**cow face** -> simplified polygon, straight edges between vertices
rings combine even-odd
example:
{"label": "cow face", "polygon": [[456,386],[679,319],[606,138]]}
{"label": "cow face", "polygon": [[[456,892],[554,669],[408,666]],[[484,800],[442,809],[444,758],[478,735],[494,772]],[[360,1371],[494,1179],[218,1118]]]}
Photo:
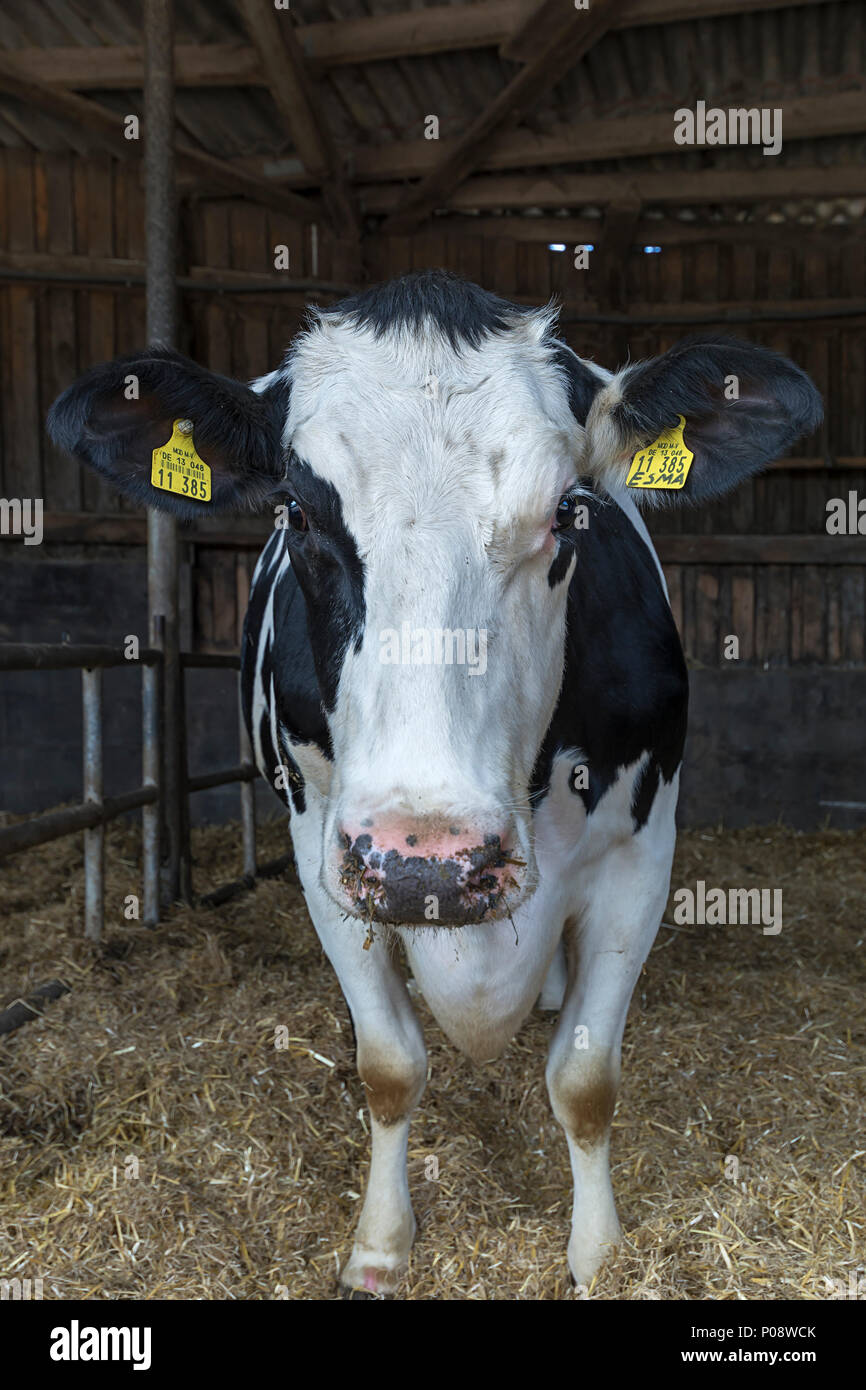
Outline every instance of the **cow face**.
{"label": "cow face", "polygon": [[[93,370],[58,400],[48,422],[55,439],[138,499],[189,516],[211,509],[280,503],[290,560],[306,602],[308,631],[334,758],[322,851],[324,885],[343,911],[384,921],[440,926],[502,917],[532,891],[535,881],[529,798],[530,778],[561,687],[568,581],[579,561],[580,476],[594,473],[614,496],[623,488],[632,454],[683,415],[694,464],[680,496],[695,500],[723,491],[775,456],[821,417],[817,393],[799,369],[772,353],[733,341],[689,344],[615,377],[582,361],[551,337],[551,312],[522,310],[439,272],[367,292],[315,318],[280,369],[249,388],[215,376],[172,353],[156,351]],[[151,451],[167,439],[178,415],[192,421],[196,449],[212,472],[212,503],[171,496],[151,485]],[[131,400],[123,387],[131,376],[138,388]]]}
{"label": "cow face", "polygon": [[562,673],[567,574],[572,564],[581,435],[548,337],[549,315],[516,314],[498,330],[455,340],[436,322],[397,317],[381,327],[357,311],[322,316],[295,347],[286,370],[291,390],[286,430],[290,557],[313,619],[309,628],[328,710],[335,763],[325,828],[325,884],[342,906],[393,922],[457,922],[502,916],[531,889],[535,880],[528,790],[534,764],[558,694]]}

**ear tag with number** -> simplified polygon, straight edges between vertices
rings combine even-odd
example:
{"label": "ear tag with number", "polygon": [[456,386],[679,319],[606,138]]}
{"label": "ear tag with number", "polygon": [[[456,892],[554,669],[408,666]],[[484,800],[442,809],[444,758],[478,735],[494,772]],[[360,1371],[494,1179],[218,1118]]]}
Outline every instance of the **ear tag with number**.
{"label": "ear tag with number", "polygon": [[686,421],[680,414],[677,425],[665,431],[652,443],[634,455],[626,481],[628,487],[654,489],[682,489],[695,454],[685,444],[683,433]]}
{"label": "ear tag with number", "polygon": [[173,422],[173,432],[166,444],[152,451],[151,482],[153,486],[181,497],[207,503],[212,498],[211,469],[197,453],[193,440],[193,422],[188,419],[178,419]]}

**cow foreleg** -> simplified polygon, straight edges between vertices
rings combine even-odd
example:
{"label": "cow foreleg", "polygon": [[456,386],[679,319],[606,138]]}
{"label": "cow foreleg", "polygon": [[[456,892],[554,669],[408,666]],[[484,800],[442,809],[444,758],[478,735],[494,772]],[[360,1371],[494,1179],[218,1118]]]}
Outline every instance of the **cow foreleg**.
{"label": "cow foreleg", "polygon": [[351,1288],[380,1293],[394,1293],[406,1269],[415,1229],[407,1177],[407,1146],[411,1113],[421,1097],[426,1080],[427,1062],[423,1036],[402,979],[388,960],[375,983],[369,977],[361,990],[357,979],[344,988],[356,1027],[358,1071],[365,1089],[370,1116],[372,1149],[366,1192],[350,1258],[342,1271],[341,1282]]}
{"label": "cow foreleg", "polygon": [[343,917],[319,884],[322,806],[308,786],[309,808],[305,814],[293,818],[292,829],[297,865],[315,930],[334,968],[353,1019],[357,1043],[357,1064],[371,1116],[372,1154],[365,1195],[352,1252],[339,1277],[346,1287],[380,1293],[395,1291],[406,1268],[415,1230],[407,1177],[407,1144],[410,1116],[423,1091],[428,1069],[423,1035],[403,977],[395,961],[387,931],[377,926],[370,941],[365,923]]}
{"label": "cow foreleg", "polygon": [[569,977],[565,1000],[551,1046],[546,1078],[553,1111],[566,1132],[574,1184],[574,1199],[568,1261],[575,1282],[586,1286],[622,1238],[612,1190],[609,1162],[610,1129],[619,1085],[621,1042],[631,995],[661,920],[668,889],[673,834],[640,842],[648,827],[629,843],[611,848],[584,878],[581,911],[568,936]]}
{"label": "cow foreleg", "polygon": [[387,936],[380,928],[366,952],[363,947],[366,931],[362,923],[327,918],[324,923],[318,914],[314,918],[318,934],[335,969],[353,1018],[357,1041],[357,1065],[369,1108],[372,1142],[371,1161],[365,1195],[351,1255],[341,1273],[341,1282],[348,1287],[378,1293],[394,1293],[406,1268],[415,1230],[407,1177],[407,1144],[411,1113],[421,1097],[426,1081],[427,1061],[423,1035],[403,979],[390,954]]}

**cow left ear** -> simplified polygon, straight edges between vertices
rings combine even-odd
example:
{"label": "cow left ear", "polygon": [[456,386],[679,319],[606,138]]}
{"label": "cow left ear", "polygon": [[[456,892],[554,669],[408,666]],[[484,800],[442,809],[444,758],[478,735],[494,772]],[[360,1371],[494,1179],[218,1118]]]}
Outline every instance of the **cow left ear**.
{"label": "cow left ear", "polygon": [[823,418],[822,399],[809,377],[793,363],[775,352],[734,339],[692,339],[686,340],[658,358],[623,369],[596,396],[586,422],[587,459],[585,471],[616,488],[627,487],[634,500],[648,505],[680,500],[697,503],[725,493],[781,455],[799,438],[816,430]]}
{"label": "cow left ear", "polygon": [[257,509],[279,492],[285,469],[281,439],[288,403],[288,386],[279,372],[264,380],[262,391],[209,371],[170,348],[155,347],[91,368],[53,403],[47,418],[47,430],[55,443],[102,475],[133,500],[189,519],[213,513]]}

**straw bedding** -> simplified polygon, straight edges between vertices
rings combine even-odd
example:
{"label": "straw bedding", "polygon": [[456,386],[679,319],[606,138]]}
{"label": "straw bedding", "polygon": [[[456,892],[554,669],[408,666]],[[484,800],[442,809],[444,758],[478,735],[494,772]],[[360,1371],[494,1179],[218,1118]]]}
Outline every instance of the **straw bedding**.
{"label": "straw bedding", "polygon": [[[368,1159],[367,1124],[347,1010],[293,881],[272,881],[218,909],[179,909],[154,933],[122,918],[124,895],[138,891],[138,832],[133,826],[108,830],[107,935],[98,950],[81,941],[83,876],[78,838],[19,855],[0,869],[0,1003],[7,1004],[48,978],[65,979],[72,991],[0,1044],[0,1277],[43,1277],[45,1297],[117,1299],[325,1299],[337,1296],[335,1273],[348,1253]],[[864,931],[866,832],[804,834],[775,827],[682,834],[673,884],[783,887],[786,925],[775,938],[749,926],[662,928],[631,1006],[613,1143],[613,1172],[627,1246],[589,1291],[594,1299],[763,1299],[828,1297],[827,1282],[866,1275]],[[499,1062],[477,1069],[454,1052],[418,999],[428,1038],[432,1079],[411,1128],[410,1179],[419,1230],[405,1296],[412,1299],[574,1298],[565,1260],[571,1184],[565,1141],[550,1111],[542,1073],[553,1016],[535,1013]],[[237,826],[200,830],[194,840],[197,886],[201,892],[239,873]],[[261,859],[284,852],[287,829],[278,822],[261,828]],[[279,1025],[287,1028],[288,1048],[273,1046]]]}

